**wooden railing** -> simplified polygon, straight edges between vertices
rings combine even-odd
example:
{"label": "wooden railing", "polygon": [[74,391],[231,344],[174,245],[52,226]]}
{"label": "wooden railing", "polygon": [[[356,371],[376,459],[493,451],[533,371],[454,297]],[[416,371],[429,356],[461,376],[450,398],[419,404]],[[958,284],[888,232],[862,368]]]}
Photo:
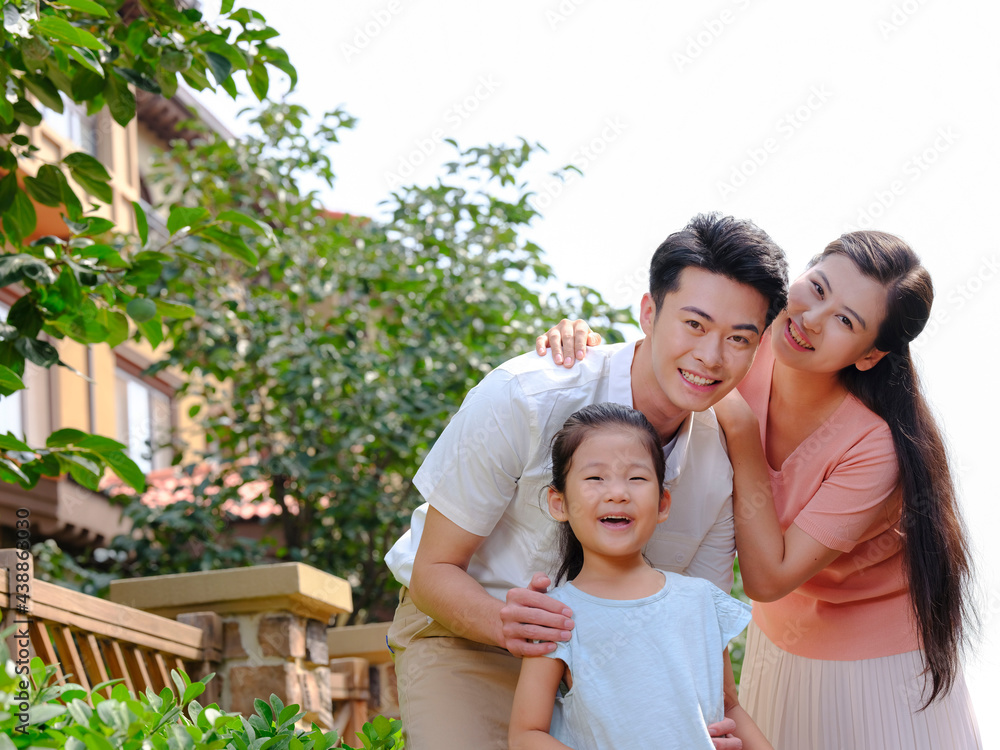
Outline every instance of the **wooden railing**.
{"label": "wooden railing", "polygon": [[[188,622],[176,621],[82,594],[33,578],[28,559],[27,612],[20,611],[17,593],[26,591],[18,588],[16,550],[0,550],[0,606],[3,610],[3,629],[18,623],[18,631],[27,628],[30,656],[38,656],[47,664],[57,665],[59,680],[67,679],[88,689],[111,679],[120,679],[131,691],[142,692],[148,687],[159,693],[165,686],[174,689],[170,669],[184,670],[195,679],[220,659],[221,626],[215,613],[199,613],[183,616]],[[16,634],[8,639],[13,654]]]}
{"label": "wooden railing", "polygon": [[[31,654],[58,668],[58,679],[76,683],[89,690],[103,682],[120,678],[131,691],[174,689],[169,670],[183,670],[194,680],[211,671],[220,673],[198,701],[219,703],[224,709],[252,713],[251,700],[274,691],[287,702],[295,700],[321,724],[350,739],[375,712],[396,715],[395,682],[389,652],[385,644],[387,624],[325,629],[330,609],[318,609],[334,578],[296,565],[263,566],[252,571],[252,593],[263,597],[258,601],[245,596],[238,581],[247,575],[247,569],[193,575],[192,580],[133,579],[128,583],[151,600],[144,605],[169,607],[176,620],[120,603],[99,599],[33,578],[30,559],[19,561],[16,550],[0,550],[0,607],[3,611],[3,629],[15,624],[21,633],[26,629]],[[296,674],[289,680],[257,680],[261,693],[244,700],[249,672],[258,668],[268,675],[285,675],[285,667]],[[224,612],[208,611],[186,612],[172,600],[192,591],[193,609],[213,605]],[[261,634],[262,623],[277,616],[289,632]],[[289,631],[304,628],[308,639],[305,655],[294,645]],[[280,580],[305,574],[321,579],[288,584],[282,599]],[[19,611],[18,585],[28,586],[27,613]],[[17,580],[19,562],[28,567],[27,582]],[[17,653],[17,632],[8,639],[12,653]],[[234,605],[222,601],[230,594],[238,599]],[[322,638],[310,640],[316,625]],[[305,685],[313,685],[318,694],[310,695]],[[288,607],[304,607],[294,615]],[[294,696],[283,694],[283,689],[292,689]]]}

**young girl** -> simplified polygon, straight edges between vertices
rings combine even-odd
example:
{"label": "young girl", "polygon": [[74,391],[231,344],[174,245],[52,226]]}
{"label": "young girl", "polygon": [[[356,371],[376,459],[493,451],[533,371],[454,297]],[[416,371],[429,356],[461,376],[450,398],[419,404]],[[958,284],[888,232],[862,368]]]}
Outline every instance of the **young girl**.
{"label": "young girl", "polygon": [[713,748],[706,725],[724,718],[723,657],[726,646],[749,622],[749,609],[707,581],[652,569],[641,552],[669,511],[670,495],[663,487],[665,463],[657,432],[640,412],[618,404],[607,403],[586,407],[570,417],[552,442],[553,479],[547,502],[551,516],[562,523],[563,562],[555,581],[569,580],[549,594],[572,608],[576,625],[571,639],[546,656],[524,659],[515,695],[509,738],[512,750],[527,748],[571,748],[578,750],[642,747]]}

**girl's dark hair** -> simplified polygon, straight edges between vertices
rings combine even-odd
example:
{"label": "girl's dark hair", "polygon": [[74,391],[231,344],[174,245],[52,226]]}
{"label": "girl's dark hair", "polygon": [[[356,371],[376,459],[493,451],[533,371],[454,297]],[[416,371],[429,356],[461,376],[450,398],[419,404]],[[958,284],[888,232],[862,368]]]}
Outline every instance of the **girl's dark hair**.
{"label": "girl's dark hair", "polygon": [[[587,436],[597,429],[632,430],[650,452],[659,485],[663,486],[665,475],[665,461],[658,433],[642,413],[634,409],[618,404],[607,402],[584,407],[569,417],[552,441],[552,488],[561,493],[565,493],[566,481],[574,454]],[[560,552],[562,561],[555,578],[556,584],[564,578],[571,581],[580,573],[583,563],[583,550],[568,522],[562,522],[560,533]]]}
{"label": "girl's dark hair", "polygon": [[928,322],[933,298],[931,278],[912,249],[899,238],[882,232],[862,231],[846,234],[829,245],[810,265],[834,253],[848,257],[864,275],[882,284],[886,290],[885,315],[873,346],[888,353],[877,365],[863,372],[852,366],[841,371],[841,381],[850,392],[889,425],[897,457],[903,496],[901,526],[904,561],[912,607],[919,630],[926,669],[932,677],[932,690],[923,708],[952,689],[959,665],[959,651],[964,636],[963,623],[970,614],[967,595],[971,576],[969,552],[957,506],[956,494],[941,433],[921,391],[908,345]]}

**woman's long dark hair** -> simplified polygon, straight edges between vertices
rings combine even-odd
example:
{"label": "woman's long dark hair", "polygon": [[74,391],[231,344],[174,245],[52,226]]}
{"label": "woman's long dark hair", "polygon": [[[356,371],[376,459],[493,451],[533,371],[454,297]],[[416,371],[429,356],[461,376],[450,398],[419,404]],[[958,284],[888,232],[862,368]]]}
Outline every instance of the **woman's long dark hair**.
{"label": "woman's long dark hair", "polygon": [[849,257],[861,272],[886,287],[885,316],[873,346],[888,353],[876,366],[863,372],[852,366],[842,371],[840,380],[851,393],[889,425],[897,457],[903,497],[901,527],[904,561],[912,607],[920,635],[926,668],[932,678],[932,690],[923,708],[950,690],[958,672],[964,622],[970,614],[967,595],[971,576],[969,552],[957,505],[956,494],[941,433],[920,389],[909,346],[928,321],[933,299],[931,278],[910,246],[892,234],[870,231],[849,232],[829,245],[812,263],[834,253]]}
{"label": "woman's long dark hair", "polygon": [[[586,437],[599,429],[614,429],[634,432],[648,450],[653,461],[658,483],[662,487],[665,475],[665,461],[658,433],[642,413],[634,409],[618,404],[607,402],[584,407],[569,417],[552,441],[552,488],[565,495],[566,479],[571,467],[573,456]],[[569,580],[575,579],[582,569],[584,557],[582,547],[568,522],[562,522],[560,532],[561,564],[555,578],[556,584],[565,577]]]}

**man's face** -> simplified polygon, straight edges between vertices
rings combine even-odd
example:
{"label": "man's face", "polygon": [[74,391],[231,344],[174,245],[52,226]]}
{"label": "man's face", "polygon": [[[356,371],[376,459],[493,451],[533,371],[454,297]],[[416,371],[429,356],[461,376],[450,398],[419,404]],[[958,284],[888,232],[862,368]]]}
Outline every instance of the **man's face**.
{"label": "man's face", "polygon": [[695,267],[687,267],[680,273],[678,289],[665,295],[658,312],[649,293],[645,294],[641,302],[640,323],[650,349],[654,376],[659,388],[673,406],[681,411],[703,411],[721,399],[741,381],[750,368],[765,325],[768,302],[764,295],[752,287]]}

